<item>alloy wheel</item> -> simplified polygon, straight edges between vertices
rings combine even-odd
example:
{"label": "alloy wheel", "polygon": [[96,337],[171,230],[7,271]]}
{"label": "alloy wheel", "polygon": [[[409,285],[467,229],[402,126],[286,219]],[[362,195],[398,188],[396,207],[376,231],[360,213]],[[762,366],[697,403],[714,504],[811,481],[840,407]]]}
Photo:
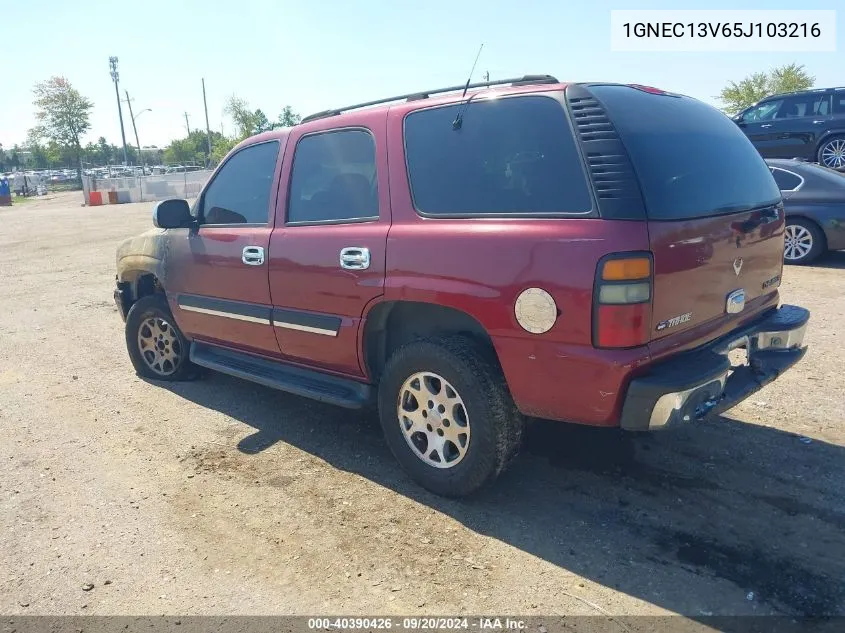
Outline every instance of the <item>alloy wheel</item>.
{"label": "alloy wheel", "polygon": [[406,441],[416,456],[429,466],[442,469],[455,467],[466,455],[470,440],[470,424],[466,406],[455,388],[440,375],[429,372],[419,372],[410,376],[400,388],[397,408],[398,420]]}
{"label": "alloy wheel", "polygon": [[824,166],[835,169],[840,169],[845,167],[845,139],[833,139],[824,145],[821,151],[820,160]]}
{"label": "alloy wheel", "polygon": [[784,256],[787,261],[797,261],[806,257],[813,247],[813,237],[810,231],[805,227],[798,225],[788,225],[785,230]]}
{"label": "alloy wheel", "polygon": [[177,370],[182,362],[183,352],[181,341],[172,325],[162,317],[148,317],[141,324],[138,330],[138,348],[144,361],[152,371],[162,376],[169,376]]}

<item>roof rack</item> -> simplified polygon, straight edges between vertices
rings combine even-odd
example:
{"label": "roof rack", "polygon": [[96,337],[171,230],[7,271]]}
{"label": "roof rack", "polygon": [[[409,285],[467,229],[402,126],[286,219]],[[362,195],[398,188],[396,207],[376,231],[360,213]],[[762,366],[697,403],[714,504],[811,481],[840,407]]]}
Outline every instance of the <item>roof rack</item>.
{"label": "roof rack", "polygon": [[526,75],[521,77],[453,86],[405,94],[401,95],[323,111],[312,114],[302,119],[301,123],[338,115],[346,111],[403,100],[412,101],[427,98],[432,95],[463,90],[502,85],[556,84],[560,82],[552,75]]}

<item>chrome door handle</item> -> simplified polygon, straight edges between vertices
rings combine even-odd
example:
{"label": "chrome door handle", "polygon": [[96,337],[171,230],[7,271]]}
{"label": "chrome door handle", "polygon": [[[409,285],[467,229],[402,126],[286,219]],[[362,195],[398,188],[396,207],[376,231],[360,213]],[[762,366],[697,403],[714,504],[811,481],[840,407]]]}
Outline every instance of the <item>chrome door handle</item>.
{"label": "chrome door handle", "polygon": [[823,120],[815,120],[811,122],[814,124],[822,124],[826,122]]}
{"label": "chrome door handle", "polygon": [[341,268],[353,270],[363,270],[369,268],[370,264],[370,252],[368,248],[364,247],[345,247],[340,252],[340,264]]}
{"label": "chrome door handle", "polygon": [[265,258],[265,250],[263,247],[255,246],[247,246],[243,248],[242,255],[242,262],[245,264],[254,266],[263,265]]}
{"label": "chrome door handle", "polygon": [[771,124],[763,124],[759,127],[763,128],[767,128],[771,127]]}

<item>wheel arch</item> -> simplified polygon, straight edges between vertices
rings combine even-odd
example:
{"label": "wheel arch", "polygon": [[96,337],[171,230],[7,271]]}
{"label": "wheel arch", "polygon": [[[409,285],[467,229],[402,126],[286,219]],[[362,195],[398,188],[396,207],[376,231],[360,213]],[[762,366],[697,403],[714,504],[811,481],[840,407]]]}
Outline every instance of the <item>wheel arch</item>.
{"label": "wheel arch", "polygon": [[453,307],[428,302],[403,300],[384,300],[371,306],[363,321],[360,350],[365,372],[373,382],[377,382],[388,358],[399,347],[414,340],[451,335],[461,335],[471,339],[490,355],[490,359],[498,363],[498,358],[490,335],[478,319],[465,311]]}

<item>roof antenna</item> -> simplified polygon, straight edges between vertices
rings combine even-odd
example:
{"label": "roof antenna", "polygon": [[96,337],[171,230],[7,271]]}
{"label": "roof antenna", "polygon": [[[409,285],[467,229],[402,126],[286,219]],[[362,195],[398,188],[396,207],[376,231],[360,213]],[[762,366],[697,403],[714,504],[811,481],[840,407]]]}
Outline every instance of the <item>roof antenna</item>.
{"label": "roof antenna", "polygon": [[[462,100],[464,99],[470,85],[472,76],[484,45],[483,42],[480,46],[467,80],[462,96]],[[463,114],[469,104],[467,103],[458,114],[453,122],[453,130],[458,130],[462,126]]]}

